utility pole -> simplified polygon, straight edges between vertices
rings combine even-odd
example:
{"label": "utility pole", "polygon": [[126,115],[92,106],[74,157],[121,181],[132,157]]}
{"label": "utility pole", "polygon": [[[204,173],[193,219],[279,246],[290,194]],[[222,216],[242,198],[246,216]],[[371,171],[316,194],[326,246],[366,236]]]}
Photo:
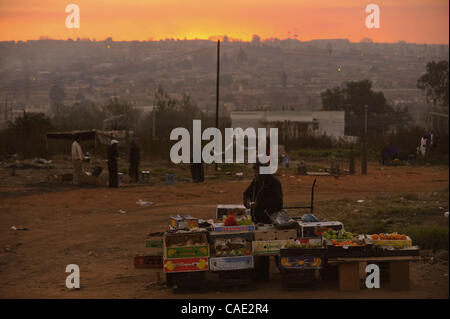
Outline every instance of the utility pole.
{"label": "utility pole", "polygon": [[[216,127],[218,130],[219,126],[219,89],[220,69],[220,40],[218,40],[217,45],[217,70],[216,89]],[[219,170],[218,169],[218,165],[219,164],[215,163],[215,171]]]}
{"label": "utility pole", "polygon": [[368,105],[365,105],[365,130],[363,144],[362,164],[362,173],[363,175],[367,175],[367,113]]}

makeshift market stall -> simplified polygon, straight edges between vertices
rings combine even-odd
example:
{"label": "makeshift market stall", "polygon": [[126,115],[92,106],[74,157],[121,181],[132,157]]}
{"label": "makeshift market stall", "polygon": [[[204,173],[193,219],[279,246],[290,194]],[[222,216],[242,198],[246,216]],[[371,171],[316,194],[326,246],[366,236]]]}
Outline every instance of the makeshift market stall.
{"label": "makeshift market stall", "polygon": [[149,250],[148,256],[138,256],[135,263],[137,267],[146,264],[144,257],[154,261],[146,263],[151,267],[157,267],[160,259],[159,267],[163,269],[168,284],[179,288],[190,289],[205,287],[205,273],[210,273],[219,277],[219,284],[213,287],[249,285],[252,274],[258,271],[256,267],[258,258],[275,257],[282,279],[281,285],[286,289],[295,288],[320,281],[328,267],[338,267],[340,291],[360,290],[361,280],[361,265],[371,263],[388,265],[391,289],[409,289],[409,262],[418,259],[419,247],[413,246],[411,238],[402,234],[357,234],[346,231],[340,221],[296,222],[294,227],[286,229],[272,225],[254,225],[247,209],[240,205],[218,205],[216,212],[216,218],[208,220],[198,219],[189,215],[171,216],[168,231],[154,235],[146,240],[146,246]]}

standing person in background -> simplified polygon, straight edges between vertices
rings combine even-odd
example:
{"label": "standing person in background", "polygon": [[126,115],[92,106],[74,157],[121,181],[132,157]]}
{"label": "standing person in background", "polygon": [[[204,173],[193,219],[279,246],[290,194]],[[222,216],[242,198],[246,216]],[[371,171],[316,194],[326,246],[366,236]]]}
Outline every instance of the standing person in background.
{"label": "standing person in background", "polygon": [[131,144],[131,146],[129,154],[129,176],[135,181],[133,182],[138,182],[139,180],[139,172],[140,154],[140,150],[136,143],[135,139],[132,139]]}
{"label": "standing person in background", "polygon": [[109,187],[112,188],[117,188],[118,186],[118,166],[117,162],[118,152],[117,147],[118,141],[113,139],[111,142],[111,144],[108,148],[107,156],[108,158],[109,181]]}
{"label": "standing person in background", "polygon": [[73,171],[73,184],[75,185],[79,185],[79,182],[82,171],[82,167],[83,153],[82,149],[79,143],[80,143],[80,137],[76,136],[73,143],[72,144],[71,151],[72,155]]}
{"label": "standing person in background", "polygon": [[428,137],[424,136],[421,138],[419,150],[422,156],[425,157],[427,148],[427,138]]}

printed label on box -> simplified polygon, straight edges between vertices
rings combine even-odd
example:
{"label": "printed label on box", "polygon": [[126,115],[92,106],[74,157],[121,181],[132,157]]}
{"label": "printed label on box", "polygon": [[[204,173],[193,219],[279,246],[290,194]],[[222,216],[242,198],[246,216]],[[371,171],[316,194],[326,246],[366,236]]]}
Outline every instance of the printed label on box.
{"label": "printed label on box", "polygon": [[206,246],[192,246],[174,247],[170,247],[166,248],[166,252],[165,256],[167,259],[178,258],[204,257],[208,257],[209,255],[209,245],[204,245]]}
{"label": "printed label on box", "polygon": [[182,272],[205,271],[209,271],[209,265],[208,258],[185,258],[181,259],[164,259],[164,273]]}
{"label": "printed label on box", "polygon": [[239,226],[214,226],[214,231],[231,232],[238,232],[249,231],[253,231],[255,230],[255,226],[253,225],[243,225]]}
{"label": "printed label on box", "polygon": [[253,256],[244,256],[240,257],[222,257],[210,258],[210,270],[213,271],[237,270],[242,269],[248,269],[253,268]]}
{"label": "printed label on box", "polygon": [[281,257],[280,258],[280,266],[285,269],[320,269],[322,266],[323,262],[322,257],[310,256],[283,256]]}

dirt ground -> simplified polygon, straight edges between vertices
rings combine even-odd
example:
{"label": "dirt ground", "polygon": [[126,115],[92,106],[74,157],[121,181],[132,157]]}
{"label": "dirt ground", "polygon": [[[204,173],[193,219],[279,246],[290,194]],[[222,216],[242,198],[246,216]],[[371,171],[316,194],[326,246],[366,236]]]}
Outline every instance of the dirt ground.
{"label": "dirt ground", "polygon": [[[271,281],[266,284],[259,284],[249,291],[229,291],[189,294],[173,294],[171,289],[151,286],[157,276],[155,270],[134,268],[133,259],[136,254],[145,253],[144,240],[149,233],[166,229],[171,214],[188,214],[201,218],[214,218],[216,204],[241,203],[243,192],[251,180],[249,176],[238,179],[209,179],[204,183],[177,183],[173,185],[158,183],[154,185],[129,184],[117,189],[90,186],[76,187],[66,184],[30,184],[14,181],[29,173],[17,170],[17,176],[11,176],[5,168],[0,173],[2,180],[0,186],[0,297],[7,298],[241,298],[449,298],[448,263],[414,262],[411,268],[412,290],[397,292],[384,288],[348,293],[338,291],[336,282],[327,282],[312,290],[282,291],[279,272],[273,267],[271,271]],[[370,165],[368,176],[357,175],[340,177],[324,176],[318,177],[316,189],[316,216],[321,217],[321,203],[339,199],[368,199],[383,195],[449,191],[448,167],[391,167],[380,170],[377,165]],[[313,177],[284,174],[280,174],[284,195],[285,205],[308,204]],[[68,264],[79,264],[81,275],[81,290],[65,288],[66,270]],[[141,206],[135,203],[140,199],[153,202],[152,206]],[[11,230],[12,226],[29,228],[27,230]]]}

